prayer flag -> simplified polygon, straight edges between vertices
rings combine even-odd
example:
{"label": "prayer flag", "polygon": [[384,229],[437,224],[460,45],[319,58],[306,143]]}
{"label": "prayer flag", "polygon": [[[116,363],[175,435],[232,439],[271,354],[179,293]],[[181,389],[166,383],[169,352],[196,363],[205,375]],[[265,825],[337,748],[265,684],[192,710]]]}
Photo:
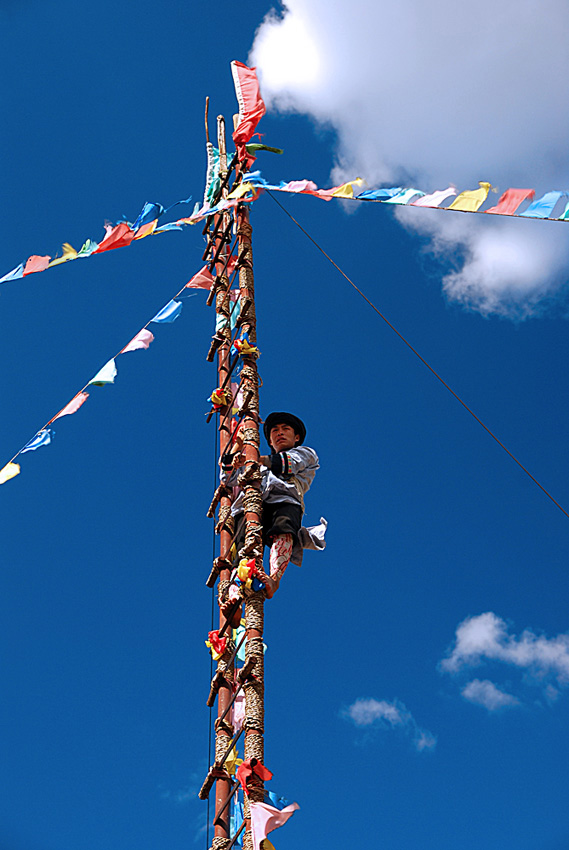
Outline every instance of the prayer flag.
{"label": "prayer flag", "polygon": [[160,226],[160,227],[156,228],[155,233],[159,233],[164,232],[176,230],[183,230],[183,227],[179,224],[175,222],[171,222],[166,224]]}
{"label": "prayer flag", "polygon": [[226,770],[230,776],[234,776],[237,768],[242,762],[243,760],[237,756],[237,752],[235,746],[234,746],[225,761],[224,764]]}
{"label": "prayer flag", "polygon": [[147,349],[154,339],[154,335],[150,331],[143,329],[130,341],[126,347],[122,349],[120,353],[125,353],[141,349]]}
{"label": "prayer flag", "polygon": [[264,802],[274,807],[280,811],[290,804],[289,800],[288,800],[281,796],[278,796],[275,792],[264,789],[266,790],[264,792],[265,798]]}
{"label": "prayer flag", "polygon": [[51,420],[49,424],[57,419],[66,415],[70,415],[76,412],[88,398],[88,393],[81,391]]}
{"label": "prayer flag", "polygon": [[49,256],[41,256],[33,255],[27,259],[23,272],[23,276],[33,273],[37,273],[46,269],[50,263],[51,257]]}
{"label": "prayer flag", "polygon": [[364,180],[361,178],[356,178],[355,180],[347,182],[336,188],[332,190],[332,196],[342,198],[354,198],[354,186],[358,187],[358,188],[364,184]]}
{"label": "prayer flag", "polygon": [[410,205],[436,208],[447,198],[453,195],[456,195],[456,189],[454,186],[450,186],[444,190],[438,190],[433,193],[425,195],[411,202]]}
{"label": "prayer flag", "polygon": [[413,197],[418,196],[416,195],[422,196],[425,194],[420,190],[410,188],[404,190],[398,194],[384,201],[386,203],[398,204],[403,205],[407,205]]}
{"label": "prayer flag", "polygon": [[99,246],[97,243],[89,239],[87,239],[82,247],[78,253],[78,258],[87,257],[96,252]]}
{"label": "prayer flag", "polygon": [[19,279],[23,277],[24,268],[24,264],[22,263],[11,271],[0,278],[0,283],[6,282],[6,281]]}
{"label": "prayer flag", "polygon": [[262,151],[271,152],[277,154],[284,154],[284,150],[282,149],[270,146],[260,143],[252,143],[246,145],[246,149],[248,153],[256,154],[257,152]]}
{"label": "prayer flag", "polygon": [[210,290],[213,283],[213,276],[206,265],[195,274],[186,285],[186,288],[200,288]]}
{"label": "prayer flag", "polygon": [[255,157],[247,153],[245,145],[252,137],[258,123],[267,110],[260,94],[259,86],[255,67],[250,68],[238,61],[232,61],[231,66],[237,99],[239,104],[238,124],[232,136],[238,152],[240,160],[246,160],[248,164],[254,161]]}
{"label": "prayer flag", "polygon": [[568,202],[564,211],[560,217],[559,215],[559,220],[568,220],[569,218],[569,204]]}
{"label": "prayer flag", "polygon": [[534,201],[530,205],[524,212],[520,214],[521,217],[548,218],[552,212],[555,206],[561,197],[568,193],[561,191],[552,191],[545,194],[539,199]]}
{"label": "prayer flag", "polygon": [[89,385],[102,386],[109,384],[114,384],[114,381],[117,374],[117,370],[114,359],[112,359],[105,364],[89,382]]}
{"label": "prayer flag", "polygon": [[251,828],[254,850],[260,850],[261,842],[266,838],[267,834],[284,825],[300,806],[295,802],[281,810],[279,810],[265,803],[249,801],[251,816]]}
{"label": "prayer flag", "polygon": [[33,451],[40,447],[49,445],[51,442],[55,432],[50,428],[40,430],[33,439],[28,442],[25,447],[21,450],[20,454],[30,451]]}
{"label": "prayer flag", "polygon": [[245,694],[242,689],[237,695],[234,702],[232,722],[235,729],[238,730],[242,727],[245,717]]}
{"label": "prayer flag", "polygon": [[375,200],[382,201],[393,197],[405,190],[401,187],[393,187],[391,188],[384,188],[372,190],[367,190],[361,193],[357,197],[358,199],[367,200]]}
{"label": "prayer flag", "polygon": [[486,199],[491,188],[491,184],[487,182],[479,182],[479,189],[462,192],[447,209],[451,209],[463,211],[476,212]]}
{"label": "prayer flag", "polygon": [[164,209],[162,205],[158,203],[146,202],[144,205],[142,210],[132,226],[132,230],[136,232],[145,225],[149,224],[160,217],[164,213]]}
{"label": "prayer flag", "polygon": [[242,786],[244,792],[248,795],[247,779],[254,773],[264,781],[272,779],[273,775],[261,762],[257,761],[253,767],[251,764],[251,759],[248,759],[239,766],[236,773],[236,777]]}
{"label": "prayer flag", "polygon": [[12,462],[8,462],[0,471],[0,484],[5,483],[16,476],[20,473],[20,465]]}
{"label": "prayer flag", "polygon": [[[232,813],[230,817],[230,833],[232,836],[236,835],[244,820],[244,804],[234,797]],[[235,842],[236,845],[243,846],[243,834],[241,833]]]}
{"label": "prayer flag", "polygon": [[[229,304],[228,304],[230,315],[229,319],[231,330],[234,330],[240,312],[239,299],[240,290],[230,290],[229,295]],[[216,332],[227,326],[227,319],[221,314],[216,314]],[[231,272],[228,267],[227,272],[228,276],[230,276]]]}
{"label": "prayer flag", "polygon": [[139,240],[148,236],[152,234],[156,230],[157,224],[157,219],[141,226],[135,233],[133,240]]}
{"label": "prayer flag", "polygon": [[55,266],[77,258],[78,254],[76,250],[68,243],[64,243],[62,247],[62,256],[54,259],[49,263],[49,267]]}
{"label": "prayer flag", "polygon": [[182,309],[182,302],[171,300],[155,315],[151,321],[157,323],[170,323],[176,320],[180,314]]}
{"label": "prayer flag", "polygon": [[362,186],[364,182],[362,178],[355,178],[357,179],[345,183],[327,190],[322,190],[312,191],[309,193],[328,201],[334,197],[345,198],[354,198],[354,193],[353,186]]}
{"label": "prayer flag", "polygon": [[229,200],[238,199],[242,198],[250,192],[253,192],[255,188],[252,183],[248,182],[242,182],[230,193],[228,194],[227,199]]}
{"label": "prayer flag", "polygon": [[204,203],[212,203],[218,194],[221,184],[220,173],[220,157],[218,148],[214,147],[212,143],[208,141],[206,144],[207,158],[206,183],[204,194]]}
{"label": "prayer flag", "polygon": [[270,186],[267,188],[274,188],[280,191],[284,191],[296,193],[307,193],[309,194],[318,191],[318,187],[312,180],[298,180],[296,181],[292,181],[286,182],[282,181],[279,185],[274,187]]}
{"label": "prayer flag", "polygon": [[524,200],[533,199],[535,196],[535,189],[510,189],[504,192],[496,206],[484,211],[487,214],[491,214],[514,215],[519,206]]}
{"label": "prayer flag", "polygon": [[114,226],[105,224],[106,236],[93,253],[99,253],[121,247],[128,246],[132,241],[134,237],[134,232],[126,222],[122,222]]}
{"label": "prayer flag", "polygon": [[[235,631],[235,644],[238,646],[245,631],[244,626],[239,625]],[[236,657],[241,663],[245,663],[245,641],[240,647],[237,653]]]}

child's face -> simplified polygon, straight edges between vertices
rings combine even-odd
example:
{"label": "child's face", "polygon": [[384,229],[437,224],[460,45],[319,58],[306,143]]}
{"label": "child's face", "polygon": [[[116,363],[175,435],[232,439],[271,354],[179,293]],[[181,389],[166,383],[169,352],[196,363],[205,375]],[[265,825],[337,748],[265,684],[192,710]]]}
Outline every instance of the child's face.
{"label": "child's face", "polygon": [[277,452],[286,451],[294,447],[300,438],[298,434],[296,434],[292,426],[284,424],[276,424],[270,431],[270,443],[273,449]]}

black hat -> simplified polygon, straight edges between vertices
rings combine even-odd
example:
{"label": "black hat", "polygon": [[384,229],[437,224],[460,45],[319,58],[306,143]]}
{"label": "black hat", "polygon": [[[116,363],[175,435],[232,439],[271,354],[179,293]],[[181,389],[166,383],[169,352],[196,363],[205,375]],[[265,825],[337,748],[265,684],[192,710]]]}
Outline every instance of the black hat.
{"label": "black hat", "polygon": [[297,417],[293,414],[284,412],[272,412],[266,417],[263,428],[265,437],[270,446],[270,432],[272,428],[279,424],[285,424],[291,426],[299,437],[298,445],[302,444],[306,435],[306,429],[304,423]]}

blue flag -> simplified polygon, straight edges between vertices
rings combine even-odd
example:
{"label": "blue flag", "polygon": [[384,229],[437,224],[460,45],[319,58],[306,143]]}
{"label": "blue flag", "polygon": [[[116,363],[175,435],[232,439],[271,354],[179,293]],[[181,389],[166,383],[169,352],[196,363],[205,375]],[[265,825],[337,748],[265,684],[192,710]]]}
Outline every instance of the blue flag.
{"label": "blue flag", "polygon": [[42,446],[46,446],[50,444],[54,435],[54,431],[48,428],[39,431],[26,445],[21,451],[20,454],[24,453],[28,451],[33,451]]}
{"label": "blue flag", "polygon": [[176,320],[180,314],[182,309],[182,302],[171,300],[155,315],[151,321],[157,323],[170,323]]}
{"label": "blue flag", "polygon": [[521,217],[548,218],[561,196],[567,193],[560,191],[551,191],[542,196],[541,198],[531,203],[529,207],[524,212],[519,215]]}

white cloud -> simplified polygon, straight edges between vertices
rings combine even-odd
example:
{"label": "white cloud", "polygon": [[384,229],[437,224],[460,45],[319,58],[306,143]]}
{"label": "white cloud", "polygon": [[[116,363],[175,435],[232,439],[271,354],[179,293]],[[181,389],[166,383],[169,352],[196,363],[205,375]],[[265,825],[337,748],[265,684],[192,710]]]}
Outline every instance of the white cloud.
{"label": "white cloud", "polygon": [[[428,192],[455,183],[460,189],[476,188],[479,180],[491,180],[502,191],[509,187],[533,187],[539,192],[569,189],[569,163],[565,152],[569,132],[569,81],[564,64],[569,33],[569,5],[563,0],[480,0],[476,3],[457,3],[452,0],[402,0],[398,2],[354,0],[348,6],[321,0],[287,0],[281,15],[269,14],[257,32],[250,59],[258,68],[264,99],[274,109],[304,113],[337,131],[337,156],[334,176],[365,176],[371,185],[388,182],[418,185]],[[540,302],[565,284],[564,268],[569,258],[569,232],[563,224],[500,219],[416,209],[408,212],[405,225],[429,234],[434,250],[461,256],[461,267],[443,280],[446,296],[487,314],[525,316],[539,309]]]}
{"label": "white cloud", "polygon": [[[538,686],[542,688],[544,700],[551,705],[556,702],[562,690],[569,686],[569,634],[563,633],[550,638],[526,628],[519,636],[511,634],[505,621],[492,612],[487,612],[480,615],[467,618],[456,629],[455,640],[446,657],[439,663],[439,669],[454,676],[485,664],[505,664],[522,672],[521,685],[525,688]],[[463,686],[461,693],[465,699],[483,706],[492,711],[521,704],[519,699],[488,680],[474,679]]]}
{"label": "white cloud", "polygon": [[398,729],[411,736],[414,747],[420,752],[433,749],[436,744],[436,737],[428,731],[420,728],[410,712],[406,709],[405,705],[397,700],[392,701],[378,700],[371,698],[359,698],[344,711],[343,715],[348,718],[359,728],[375,726],[384,729]]}
{"label": "white cloud", "polygon": [[453,673],[465,667],[477,666],[486,660],[500,661],[526,671],[539,680],[553,679],[560,688],[569,685],[569,634],[561,634],[549,639],[526,628],[519,637],[508,633],[506,622],[492,612],[487,612],[480,615],[468,618],[457,627],[455,643],[448,656],[440,664],[442,670]]}
{"label": "white cloud", "polygon": [[519,700],[514,696],[503,691],[492,682],[488,680],[483,680],[475,679],[471,681],[462,689],[461,693],[464,698],[472,703],[481,705],[492,712],[502,709],[519,705]]}

